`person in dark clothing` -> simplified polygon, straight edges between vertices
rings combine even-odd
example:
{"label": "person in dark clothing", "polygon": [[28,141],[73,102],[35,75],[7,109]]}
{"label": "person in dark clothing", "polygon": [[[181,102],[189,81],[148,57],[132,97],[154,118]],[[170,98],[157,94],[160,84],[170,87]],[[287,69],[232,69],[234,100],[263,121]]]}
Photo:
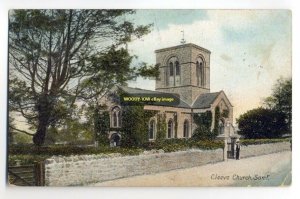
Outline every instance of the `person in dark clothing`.
{"label": "person in dark clothing", "polygon": [[238,141],[236,144],[236,160],[239,160],[240,158],[240,144]]}

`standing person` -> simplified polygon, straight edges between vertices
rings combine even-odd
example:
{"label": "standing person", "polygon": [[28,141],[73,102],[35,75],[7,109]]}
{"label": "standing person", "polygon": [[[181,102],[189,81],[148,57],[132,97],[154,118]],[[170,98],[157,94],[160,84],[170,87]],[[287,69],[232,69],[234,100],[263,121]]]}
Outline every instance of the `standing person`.
{"label": "standing person", "polygon": [[240,158],[240,144],[238,141],[236,144],[236,160],[239,160]]}

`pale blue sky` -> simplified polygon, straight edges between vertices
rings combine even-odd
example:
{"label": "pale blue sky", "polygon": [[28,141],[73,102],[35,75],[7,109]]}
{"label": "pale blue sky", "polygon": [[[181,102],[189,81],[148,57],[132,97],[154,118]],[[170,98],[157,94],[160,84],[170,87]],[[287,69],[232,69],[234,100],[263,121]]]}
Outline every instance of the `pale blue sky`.
{"label": "pale blue sky", "polygon": [[165,10],[161,9],[163,10],[137,10],[135,16],[129,17],[131,19],[135,21],[135,23],[140,24],[150,24],[154,23],[155,28],[161,29],[159,30],[167,29],[170,24],[189,24],[193,22],[198,20],[202,20],[207,18],[207,12],[204,10]]}
{"label": "pale blue sky", "polygon": [[[185,31],[185,38],[188,43],[194,43],[211,51],[211,92],[224,90],[234,106],[234,116],[235,118],[246,111],[259,106],[264,98],[271,94],[272,85],[281,77],[286,78],[291,76],[291,13],[287,10],[138,10],[134,18],[133,17],[127,18],[139,24],[144,24],[153,23],[152,32],[148,35],[139,40],[134,41],[129,46],[130,52],[137,55],[139,57],[137,61],[143,61],[151,64],[155,64],[155,50],[161,48],[179,45],[182,37],[181,29]],[[155,88],[155,81],[151,80],[147,80],[139,78],[136,82],[129,82],[130,86],[154,90]]]}

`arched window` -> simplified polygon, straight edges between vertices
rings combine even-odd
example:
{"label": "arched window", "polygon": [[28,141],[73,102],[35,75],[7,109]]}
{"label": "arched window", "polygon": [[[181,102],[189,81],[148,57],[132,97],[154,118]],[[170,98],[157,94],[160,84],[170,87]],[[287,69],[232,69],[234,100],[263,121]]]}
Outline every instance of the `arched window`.
{"label": "arched window", "polygon": [[173,136],[173,121],[170,119],[168,123],[168,129],[167,134],[167,138],[172,138]]}
{"label": "arched window", "polygon": [[196,62],[196,69],[197,85],[200,86],[205,86],[205,71],[204,67],[205,68],[203,59],[202,58],[198,58]]}
{"label": "arched window", "polygon": [[174,75],[174,69],[173,64],[171,61],[169,64],[169,75],[172,76]]}
{"label": "arched window", "polygon": [[112,117],[112,121],[111,119],[112,123],[112,127],[121,127],[121,112],[119,107],[114,107],[112,110],[112,115],[111,113]]}
{"label": "arched window", "polygon": [[173,56],[175,57],[172,57],[168,60],[167,65],[168,66],[167,69],[168,69],[167,72],[166,85],[169,86],[169,85],[171,86],[180,85],[180,75],[181,71],[180,70],[180,65],[178,61],[177,57]]}
{"label": "arched window", "polygon": [[118,120],[118,127],[121,127],[122,122],[120,121],[122,121],[121,118],[121,111],[118,111],[118,116],[117,114]]}
{"label": "arched window", "polygon": [[155,138],[155,120],[151,120],[149,124],[149,138],[150,140]]}
{"label": "arched window", "polygon": [[197,60],[196,65],[196,72],[197,82],[198,87],[200,83],[200,70],[199,63]]}
{"label": "arched window", "polygon": [[178,61],[176,61],[175,64],[176,76],[180,76],[180,66]]}
{"label": "arched window", "polygon": [[184,138],[188,138],[189,136],[189,124],[188,120],[185,120],[184,122],[184,126],[183,129],[184,127],[183,132],[183,136]]}
{"label": "arched window", "polygon": [[204,86],[204,69],[203,62],[200,62],[200,72],[201,82],[201,86]]}
{"label": "arched window", "polygon": [[169,86],[169,69],[170,71],[169,67],[166,67],[165,70],[165,74],[166,86]]}
{"label": "arched window", "polygon": [[113,123],[113,126],[116,127],[118,126],[118,117],[117,112],[113,112],[113,121],[112,119]]}

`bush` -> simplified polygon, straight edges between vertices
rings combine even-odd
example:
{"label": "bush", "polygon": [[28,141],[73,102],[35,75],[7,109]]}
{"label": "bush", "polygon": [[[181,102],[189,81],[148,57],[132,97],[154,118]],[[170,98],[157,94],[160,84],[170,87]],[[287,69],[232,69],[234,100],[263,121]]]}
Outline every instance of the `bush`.
{"label": "bush", "polygon": [[[218,134],[217,130],[219,129],[215,127],[213,131],[210,130],[212,123],[212,115],[211,111],[207,111],[203,113],[194,114],[193,118],[195,123],[196,123],[197,127],[194,132],[192,139],[197,141],[204,140],[214,140]],[[220,111],[219,110],[217,106],[216,111],[216,112]],[[215,124],[218,124],[218,122],[216,123],[215,121]],[[217,114],[219,113],[215,113]]]}
{"label": "bush", "polygon": [[138,148],[134,148],[104,147],[99,148],[91,147],[68,146],[56,146],[38,147],[32,144],[30,145],[20,145],[10,146],[9,151],[9,165],[15,165],[17,161],[20,161],[21,165],[31,164],[35,162],[39,162],[51,157],[51,156],[58,155],[66,156],[75,155],[83,155],[98,154],[102,154],[119,153],[125,155],[136,155],[140,154],[143,150]]}
{"label": "bush", "polygon": [[157,129],[156,140],[159,141],[164,140],[166,137],[167,132],[166,115],[165,113],[158,113],[157,116]]}
{"label": "bush", "polygon": [[218,141],[204,140],[198,141],[190,139],[167,139],[165,140],[153,142],[148,142],[143,145],[143,148],[147,150],[151,150],[154,149],[159,150],[157,149],[162,149],[166,152],[171,152],[180,150],[184,150],[194,148],[199,149],[210,150],[224,147],[224,142],[222,141]]}
{"label": "bush", "polygon": [[211,132],[210,129],[204,126],[200,125],[201,126],[198,126],[195,130],[194,134],[192,135],[192,139],[197,141],[204,140],[214,140],[218,134],[219,133],[215,130]]}
{"label": "bush", "polygon": [[9,146],[9,165],[15,165],[18,159],[22,165],[31,164],[37,162],[42,161],[54,155],[70,156],[71,155],[79,155],[100,154],[119,153],[123,155],[137,155],[146,150],[150,150],[154,149],[157,150],[161,149],[167,152],[172,152],[176,151],[189,149],[194,148],[196,149],[211,150],[225,147],[223,141],[215,141],[205,140],[197,141],[189,139],[167,139],[163,140],[154,142],[147,142],[143,143],[140,148],[134,147],[129,148],[111,147],[104,147],[82,146],[83,147],[67,145],[63,146],[56,145],[48,146],[44,146],[38,147],[32,144],[14,145]]}
{"label": "bush", "polygon": [[100,112],[96,107],[94,115],[94,122],[95,138],[99,143],[99,145],[104,146],[109,145],[109,141],[108,136],[107,137],[109,131],[110,125],[110,117],[108,111],[104,111]]}
{"label": "bush", "polygon": [[34,145],[13,145],[15,146],[10,146],[9,150],[9,154],[12,155],[46,155],[50,156],[55,155],[61,155],[65,156],[74,155],[95,154],[106,153],[116,153],[129,154],[127,155],[134,154],[138,154],[141,150],[142,149],[134,148],[130,148],[108,147],[97,147],[97,148],[93,146],[72,146],[68,145],[62,146],[57,145],[51,146],[44,146],[38,147]]}
{"label": "bush", "polygon": [[245,146],[252,145],[266,144],[273,143],[284,142],[288,142],[291,140],[288,138],[284,138],[286,139],[242,139],[241,138],[240,143]]}
{"label": "bush", "polygon": [[237,120],[238,126],[240,131],[239,134],[244,135],[246,139],[255,139],[274,138],[278,138],[288,131],[288,127],[287,123],[285,119],[285,115],[282,113],[274,110],[262,108],[256,108],[258,109],[253,109],[240,116]]}
{"label": "bush", "polygon": [[138,147],[140,146],[148,140],[148,131],[149,119],[155,115],[157,111],[152,111],[146,110],[145,111],[143,106],[126,106],[122,108],[123,112],[122,113],[122,138],[121,145],[127,147],[131,147],[133,146]]}

